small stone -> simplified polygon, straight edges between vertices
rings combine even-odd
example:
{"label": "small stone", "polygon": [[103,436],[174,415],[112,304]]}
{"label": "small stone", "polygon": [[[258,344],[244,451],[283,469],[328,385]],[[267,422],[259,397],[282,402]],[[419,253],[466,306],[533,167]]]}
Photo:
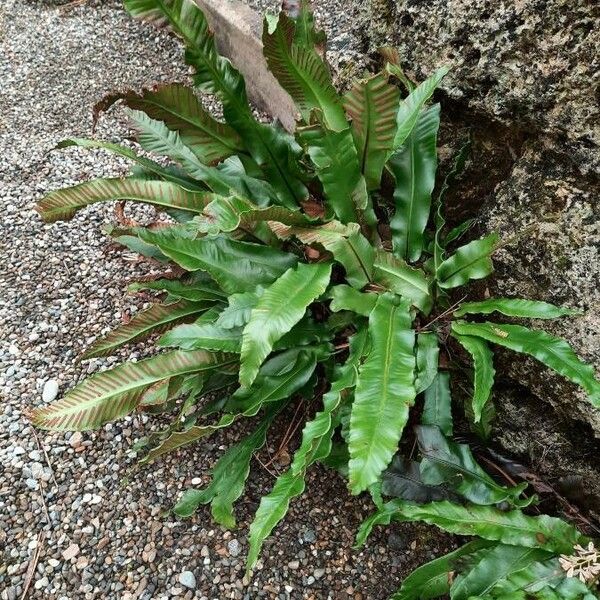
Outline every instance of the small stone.
{"label": "small stone", "polygon": [[300,565],[300,561],[298,560],[293,560],[288,563],[288,568],[292,570],[296,570],[298,569]]}
{"label": "small stone", "polygon": [[233,539],[228,542],[227,547],[229,554],[233,557],[238,557],[241,552],[241,546],[238,540],[237,539]]}
{"label": "small stone", "polygon": [[23,447],[19,446],[15,446],[12,451],[12,455],[15,457],[22,455],[26,453],[26,451]]}
{"label": "small stone", "polygon": [[308,585],[312,585],[315,581],[315,578],[313,576],[309,576],[307,579],[307,583]]}
{"label": "small stone", "polygon": [[67,549],[63,551],[62,556],[64,560],[69,560],[75,557],[79,554],[80,549],[78,545],[76,544],[71,544]]}
{"label": "small stone", "polygon": [[29,457],[32,461],[36,461],[38,462],[42,460],[40,452],[36,450],[32,450],[28,455]]}
{"label": "small stone", "polygon": [[319,579],[324,576],[325,572],[325,569],[323,568],[319,568],[314,570],[313,574],[316,579]]}
{"label": "small stone", "polygon": [[49,379],[51,380],[47,380],[43,387],[42,396],[43,401],[48,403],[54,400],[58,394],[59,388],[58,382],[53,379]]}
{"label": "small stone", "polygon": [[191,571],[183,571],[179,576],[178,580],[180,584],[190,589],[196,589],[196,579],[194,575]]}
{"label": "small stone", "polygon": [[47,561],[49,565],[50,566],[54,569],[58,567],[60,565],[60,561],[54,558],[51,558]]}
{"label": "small stone", "polygon": [[43,474],[43,466],[41,463],[35,462],[30,465],[31,477],[34,479],[40,479]]}
{"label": "small stone", "polygon": [[305,529],[304,533],[303,534],[303,540],[307,543],[311,543],[315,542],[316,538],[316,535],[313,529]]}
{"label": "small stone", "polygon": [[405,550],[408,544],[408,540],[407,540],[406,536],[400,534],[396,532],[392,531],[388,537],[388,544],[391,549],[400,551],[401,550]]}
{"label": "small stone", "polygon": [[69,445],[74,448],[80,446],[83,439],[83,436],[81,432],[74,432],[69,439]]}
{"label": "small stone", "polygon": [[38,590],[42,589],[48,586],[49,585],[49,581],[47,577],[42,577],[42,578],[35,582],[34,587]]}
{"label": "small stone", "polygon": [[150,549],[150,550],[142,552],[142,559],[146,562],[153,562],[156,557],[157,553],[155,549]]}

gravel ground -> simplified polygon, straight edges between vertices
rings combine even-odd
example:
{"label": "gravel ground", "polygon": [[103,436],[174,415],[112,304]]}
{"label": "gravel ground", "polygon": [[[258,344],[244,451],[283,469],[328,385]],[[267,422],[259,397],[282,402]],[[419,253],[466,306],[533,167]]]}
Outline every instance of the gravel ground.
{"label": "gravel ground", "polygon": [[[47,191],[93,177],[124,173],[124,161],[104,153],[77,150],[47,153],[61,138],[91,135],[91,107],[102,95],[116,88],[141,86],[156,80],[184,80],[187,74],[178,44],[166,35],[132,21],[113,0],[65,7],[24,0],[3,0],[0,9],[0,73],[3,82],[0,103],[0,200],[2,204],[0,239],[0,397],[0,600],[20,599],[27,585],[29,598],[60,599],[162,599],[172,597],[214,599],[234,598],[383,599],[395,588],[402,575],[448,545],[436,532],[408,525],[377,532],[364,552],[350,550],[356,526],[369,510],[369,502],[349,498],[340,480],[317,467],[309,477],[307,494],[297,502],[268,544],[252,582],[243,579],[247,527],[260,498],[273,483],[272,476],[255,464],[246,498],[238,504],[239,529],[231,533],[212,525],[206,509],[184,523],[168,513],[182,489],[206,481],[206,472],[237,432],[226,432],[205,443],[170,456],[147,471],[129,475],[135,461],[130,446],[153,426],[145,417],[130,417],[92,434],[50,434],[34,431],[23,417],[23,410],[61,393],[88,374],[124,358],[142,356],[144,347],[130,349],[113,358],[77,363],[76,357],[95,336],[101,335],[144,304],[141,299],[125,295],[126,284],[137,275],[147,274],[153,268],[111,247],[99,228],[111,218],[111,207],[95,206],[68,222],[45,227],[32,210],[33,203]],[[118,110],[102,118],[96,136],[120,142],[129,132]],[[268,445],[277,447],[280,434],[276,431]]]}

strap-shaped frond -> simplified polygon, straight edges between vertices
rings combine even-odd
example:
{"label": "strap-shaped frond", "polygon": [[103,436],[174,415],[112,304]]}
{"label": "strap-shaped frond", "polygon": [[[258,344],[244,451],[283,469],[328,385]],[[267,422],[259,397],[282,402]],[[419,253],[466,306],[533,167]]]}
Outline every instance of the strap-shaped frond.
{"label": "strap-shaped frond", "polygon": [[381,73],[366,80],[356,83],[346,95],[344,101],[346,112],[351,119],[354,138],[359,157],[361,171],[365,177],[368,189],[379,189],[384,164],[392,147],[397,126],[396,121],[396,115],[398,110],[399,94],[398,88],[388,83],[385,75]]}
{"label": "strap-shaped frond", "polygon": [[267,432],[282,405],[271,408],[261,420],[257,428],[249,435],[229,448],[217,462],[212,471],[212,481],[207,487],[201,490],[191,489],[187,490],[174,508],[174,513],[181,517],[190,516],[200,504],[211,503],[211,513],[214,520],[230,530],[237,525],[233,511],[233,504],[242,495],[246,480],[249,474],[251,460],[255,452],[264,446]]}
{"label": "strap-shaped frond", "polygon": [[431,308],[433,300],[430,291],[430,283],[421,270],[410,267],[407,263],[388,252],[381,250],[376,255],[373,271],[373,278],[375,282],[400,295],[410,299],[413,304],[424,312],[428,312]]}
{"label": "strap-shaped frond", "polygon": [[290,18],[294,20],[295,28],[293,41],[298,46],[310,49],[315,49],[323,54],[326,41],[326,33],[322,30],[316,29],[311,0],[282,0],[282,11]]}
{"label": "strap-shaped frond", "polygon": [[359,290],[371,281],[375,251],[366,238],[360,233],[358,224],[352,222],[347,226],[335,221],[331,221],[327,223],[310,227],[287,226],[281,223],[270,221],[269,226],[276,236],[283,240],[295,237],[306,244],[319,244],[333,254],[335,260],[341,264],[346,271],[346,278],[351,285]]}
{"label": "strap-shaped frond", "polygon": [[522,498],[521,496],[528,483],[524,482],[512,487],[508,487],[497,483],[479,466],[467,444],[459,444],[445,438],[438,426],[420,425],[415,427],[420,451],[423,456],[420,467],[420,471],[423,482],[429,485],[437,486],[445,484],[473,503],[483,505],[495,505],[506,501],[513,506],[521,508],[531,504],[533,498]]}
{"label": "strap-shaped frond", "polygon": [[[483,594],[488,597],[497,599],[498,595],[490,593],[496,586],[505,587],[507,578],[517,571],[525,570],[533,564],[538,564],[554,557],[554,553],[539,549],[500,544],[480,551],[473,558],[473,564],[464,572],[459,574],[454,580],[450,588],[450,592],[452,600],[466,600],[470,598],[479,597]],[[546,587],[541,581],[529,583],[538,583],[538,587]],[[524,595],[528,592],[523,590]]]}
{"label": "strap-shaped frond", "polygon": [[199,313],[204,311],[212,304],[204,302],[191,302],[183,301],[176,303],[164,305],[156,304],[134,316],[129,322],[118,327],[106,336],[96,341],[83,355],[82,359],[109,355],[116,349],[125,344],[142,338],[153,333],[159,333],[182,321],[189,320]]}
{"label": "strap-shaped frond", "polygon": [[242,168],[233,172],[229,169],[226,161],[217,168],[205,165],[196,156],[182,141],[178,132],[170,130],[162,121],[152,119],[141,111],[129,111],[130,116],[138,132],[138,140],[143,149],[168,157],[181,165],[185,172],[195,179],[204,183],[213,191],[221,195],[228,196],[234,191],[255,201],[265,203],[277,202],[277,196],[274,190],[267,182],[248,176]]}
{"label": "strap-shaped frond", "polygon": [[73,217],[77,211],[91,204],[104,201],[124,200],[151,204],[163,207],[174,208],[197,213],[201,212],[210,200],[211,193],[187,190],[173,183],[165,181],[153,181],[131,178],[113,178],[111,179],[97,179],[70,187],[51,192],[38,203],[36,209],[44,220],[49,223],[59,220],[67,220]]}
{"label": "strap-shaped frond", "polygon": [[464,557],[468,560],[470,556],[482,549],[494,544],[485,540],[474,540],[454,551],[427,563],[416,569],[404,579],[401,588],[388,600],[418,600],[422,598],[435,598],[449,594],[451,583],[456,571],[456,562]]}
{"label": "strap-shaped frond", "polygon": [[113,143],[81,138],[66,139],[57,144],[56,149],[61,149],[69,147],[77,147],[99,149],[103,149],[132,160],[142,167],[145,173],[156,175],[158,179],[162,179],[177,184],[186,189],[191,190],[205,190],[205,187],[199,182],[172,167],[165,167],[154,161],[138,154],[129,148],[118,144]]}
{"label": "strap-shaped frond", "polygon": [[[157,447],[150,451],[141,463],[148,463],[167,453],[196,441],[220,429],[228,427],[241,417],[253,417],[266,405],[283,400],[291,396],[306,384],[312,375],[316,366],[316,353],[309,348],[289,350],[274,357],[264,364],[253,386],[249,388],[239,388],[226,405],[227,412],[223,414],[216,424],[203,426],[194,426],[182,431],[174,431]],[[210,391],[206,387],[205,392]]]}
{"label": "strap-shaped frond", "polygon": [[141,465],[147,464],[153,462],[160,457],[173,451],[194,443],[201,439],[210,435],[220,429],[230,426],[234,421],[237,416],[230,414],[224,414],[221,418],[215,425],[193,426],[181,431],[173,431],[157,446],[149,451],[147,455],[140,461]]}
{"label": "strap-shaped frond", "polygon": [[109,102],[105,102],[103,106],[121,99],[128,108],[145,112],[150,118],[164,122],[169,129],[178,132],[181,140],[196,156],[203,164],[214,164],[233,154],[245,150],[240,137],[230,126],[215,119],[206,111],[192,89],[182,84],[174,83],[143,90],[140,94],[133,91],[112,95]]}
{"label": "strap-shaped frond", "polygon": [[297,323],[301,320],[310,304],[325,292],[330,280],[331,264],[324,263],[316,264],[307,264],[299,263],[295,269],[290,269],[265,290],[252,310],[248,324],[244,327],[241,353],[240,382],[242,386],[247,387],[251,385],[255,378],[261,365],[272,349],[274,344]]}
{"label": "strap-shaped frond", "polygon": [[400,150],[391,157],[388,163],[390,169],[395,178],[394,200],[395,204],[395,212],[390,221],[394,253],[401,258],[413,262],[420,258],[424,244],[424,232],[429,219],[431,204],[431,195],[434,187],[437,167],[437,135],[440,119],[440,107],[438,103],[421,113],[413,130]]}
{"label": "strap-shaped frond", "polygon": [[183,350],[196,350],[200,349],[225,351],[228,352],[239,352],[241,344],[241,328],[235,328],[227,329],[214,322],[200,322],[180,325],[163,335],[159,341],[159,345],[167,347],[177,347]]}
{"label": "strap-shaped frond", "polygon": [[153,231],[146,229],[139,230],[138,234],[143,241],[157,246],[166,255],[182,267],[188,271],[203,270],[210,274],[223,290],[230,293],[253,291],[257,285],[271,283],[297,262],[297,258],[291,254],[266,246],[237,241],[221,236],[192,239],[183,238],[167,229]]}
{"label": "strap-shaped frond", "polygon": [[394,499],[384,504],[377,513],[362,524],[357,539],[364,541],[374,525],[381,523],[419,521],[434,525],[450,533],[460,535],[477,536],[486,540],[500,542],[510,545],[537,548],[557,553],[570,553],[574,546],[585,539],[577,529],[563,520],[546,515],[534,516],[525,515],[521,510],[503,511],[491,506],[463,505],[447,501],[432,502],[424,505],[420,505],[398,499]]}
{"label": "strap-shaped frond", "polygon": [[236,413],[240,413],[246,416],[253,416],[257,414],[261,407],[268,403],[272,403],[292,396],[304,387],[310,379],[316,367],[317,361],[317,353],[314,348],[295,348],[276,354],[265,361],[251,386],[247,388],[241,387],[232,395],[226,405],[227,410]]}
{"label": "strap-shaped frond", "polygon": [[250,231],[255,235],[258,233],[252,230],[257,223],[261,223],[272,220],[290,225],[303,226],[310,226],[314,224],[304,213],[279,206],[259,207],[245,199],[237,196],[224,197],[220,196],[214,198],[206,207],[201,216],[195,218],[194,223],[198,225],[198,230],[205,233],[231,232],[239,228]]}
{"label": "strap-shaped frond", "polygon": [[463,285],[469,281],[486,277],[493,272],[493,263],[491,257],[498,240],[498,235],[494,233],[460,247],[454,254],[442,262],[437,270],[438,285],[442,288],[453,288]]}
{"label": "strap-shaped frond", "polygon": [[199,271],[198,272],[188,275],[180,279],[161,279],[150,281],[140,281],[129,285],[128,291],[133,292],[144,290],[153,290],[165,292],[172,298],[187,300],[193,302],[206,301],[210,302],[225,301],[226,295],[206,273]]}
{"label": "strap-shaped frond", "polygon": [[230,111],[245,114],[250,112],[247,99],[243,77],[231,64],[229,60],[219,55],[216,49],[214,38],[208,26],[207,21],[199,7],[191,0],[124,0],[125,6],[132,16],[151,22],[159,26],[167,26],[184,41],[186,48],[186,60],[195,70],[195,84],[204,91],[217,94],[222,100],[226,109]]}
{"label": "strap-shaped frond", "polygon": [[347,285],[336,285],[331,288],[328,294],[331,299],[330,310],[336,312],[344,310],[348,310],[364,316],[368,317],[374,308],[377,301],[377,295],[372,293],[363,293]]}
{"label": "strap-shaped frond", "polygon": [[263,30],[263,52],[270,70],[284,89],[288,92],[296,104],[305,122],[309,123],[312,110],[319,109],[325,123],[331,130],[340,131],[348,127],[341,101],[333,85],[329,71],[323,60],[313,49],[293,43],[296,26],[294,21],[282,12],[279,16],[275,30],[271,32],[267,18]]}
{"label": "strap-shaped frond", "polygon": [[453,432],[453,423],[451,407],[450,374],[446,371],[438,371],[436,377],[431,385],[426,390],[424,394],[424,399],[423,412],[421,418],[421,424],[436,426],[446,437],[451,437]]}
{"label": "strap-shaped frond", "polygon": [[346,129],[336,132],[320,125],[313,125],[299,130],[299,136],[301,143],[305,146],[312,161],[315,165],[317,175],[322,184],[326,200],[340,221],[344,223],[357,222],[357,207],[354,200],[355,191],[362,178],[357,152],[350,129]]}
{"label": "strap-shaped frond", "polygon": [[453,336],[469,353],[472,356],[473,364],[474,386],[472,402],[473,414],[474,422],[477,423],[481,421],[482,414],[486,404],[490,398],[494,382],[495,370],[493,364],[493,353],[485,340],[476,337],[461,335],[454,333]]}
{"label": "strap-shaped frond", "polygon": [[462,321],[452,323],[452,333],[465,336],[474,336],[513,350],[530,355],[542,363],[583,388],[587,393],[590,401],[595,408],[600,408],[600,383],[595,377],[594,368],[579,359],[569,344],[561,338],[555,337],[543,331],[529,329],[519,325],[498,324],[489,322],[481,323],[469,323]]}
{"label": "strap-shaped frond", "polygon": [[126,363],[115,368],[91,376],[61,399],[48,406],[35,409],[29,414],[33,424],[44,429],[63,430],[86,430],[98,428],[105,423],[121,417],[132,411],[137,405],[143,392],[154,383],[178,375],[209,370],[234,363],[236,359],[230,355],[216,354],[202,351],[190,352],[181,352],[177,351],[159,355],[143,361]]}
{"label": "strap-shaped frond", "polygon": [[434,217],[435,230],[433,244],[433,272],[435,273],[444,259],[446,246],[449,242],[448,237],[444,237],[443,234],[446,223],[443,210],[443,203],[446,195],[451,185],[463,171],[471,149],[470,138],[462,145],[459,151],[454,158],[450,169],[444,178],[435,202]]}
{"label": "strap-shaped frond", "polygon": [[215,94],[222,100],[225,119],[237,132],[256,163],[262,167],[277,192],[279,204],[295,209],[307,195],[307,190],[298,177],[299,168],[296,164],[299,152],[291,137],[278,127],[259,123],[255,120],[249,107],[243,78],[227,59],[218,54],[213,35],[202,12],[193,0],[125,0],[125,6],[133,16],[154,22],[160,25],[167,25],[184,40],[186,47],[186,60],[195,70],[194,82],[201,90]]}
{"label": "strap-shaped frond", "polygon": [[507,316],[525,318],[552,319],[564,316],[573,316],[579,314],[577,311],[554,305],[546,302],[514,298],[491,298],[477,302],[468,302],[460,304],[457,310],[453,313],[455,317],[461,317],[467,314],[490,314],[494,312],[498,312]]}
{"label": "strap-shaped frond", "polygon": [[228,299],[228,306],[223,309],[217,320],[217,324],[224,328],[229,329],[240,327],[245,325],[249,320],[252,309],[256,306],[259,297],[265,289],[260,286],[255,291],[232,294]]}
{"label": "strap-shaped frond", "polygon": [[358,363],[362,356],[366,340],[366,329],[363,329],[350,339],[350,354],[345,364],[337,369],[329,391],[324,395],[322,409],[305,426],[302,433],[302,442],[295,455],[288,471],[279,476],[271,492],[263,497],[250,528],[250,546],[247,562],[247,570],[250,571],[254,566],[258,558],[264,541],[276,525],[285,515],[292,499],[304,492],[306,471],[313,463],[326,457],[331,452],[331,441],[334,431],[333,416],[338,409],[346,392],[354,386],[356,382]]}
{"label": "strap-shaped frond", "polygon": [[349,471],[349,484],[352,494],[358,494],[377,481],[395,453],[416,394],[414,384],[415,362],[414,346],[415,340],[409,302],[389,293],[380,296],[376,305],[369,318],[370,351],[360,368],[351,415],[348,445],[350,454]]}
{"label": "strap-shaped frond", "polygon": [[397,112],[397,128],[391,149],[396,150],[403,144],[410,134],[417,121],[420,112],[422,108],[438,86],[441,81],[450,70],[446,67],[442,67],[410,93],[408,97],[402,101]]}
{"label": "strap-shaped frond", "polygon": [[432,384],[436,377],[438,372],[439,350],[437,333],[431,332],[423,331],[417,334],[416,355],[416,372],[415,383],[416,393],[418,394],[428,389]]}

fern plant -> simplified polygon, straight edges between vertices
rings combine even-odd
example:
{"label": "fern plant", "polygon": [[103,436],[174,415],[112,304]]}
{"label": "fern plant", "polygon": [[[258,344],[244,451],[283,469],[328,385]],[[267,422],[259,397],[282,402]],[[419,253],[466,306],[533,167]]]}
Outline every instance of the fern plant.
{"label": "fern plant", "polygon": [[[452,432],[448,347],[461,346],[472,356],[474,389],[468,412],[474,424],[487,424],[494,374],[492,344],[530,355],[586,389],[593,407],[600,408],[600,383],[564,340],[519,325],[482,321],[480,316],[496,312],[510,317],[549,318],[571,315],[572,311],[541,302],[519,299],[490,299],[451,305],[456,288],[490,275],[499,237],[493,234],[456,247],[467,226],[447,230],[443,215],[443,195],[466,158],[463,151],[432,202],[437,167],[436,144],[441,106],[427,103],[447,70],[443,67],[417,87],[403,75],[391,50],[384,71],[356,82],[344,97],[337,93],[321,50],[323,35],[316,27],[307,2],[288,3],[288,10],[264,20],[263,49],[270,70],[296,103],[299,123],[294,135],[256,119],[247,100],[244,79],[228,60],[219,55],[201,10],[190,0],[124,0],[132,16],[170,27],[185,42],[187,63],[193,67],[195,90],[177,83],[111,96],[99,104],[99,111],[120,100],[128,107],[142,149],[172,159],[167,167],[120,145],[73,138],[59,145],[104,148],[137,163],[129,177],[94,180],[48,194],[37,207],[45,222],[64,220],[94,202],[114,200],[153,204],[171,219],[145,227],[112,227],[114,239],[142,254],[179,267],[180,278],[166,277],[134,284],[132,290],[157,290],[163,299],[92,345],[83,358],[109,355],[120,346],[160,331],[159,346],[170,350],[93,375],[53,404],[31,410],[31,419],[37,427],[59,430],[89,430],[138,410],[173,413],[172,426],[147,441],[143,464],[247,418],[250,432],[224,454],[213,469],[210,486],[186,491],[174,511],[188,516],[201,504],[210,504],[214,520],[227,527],[236,526],[233,505],[243,493],[253,454],[264,445],[271,425],[285,407],[307,400],[317,408],[304,425],[302,438],[289,467],[262,500],[250,529],[249,570],[254,567],[265,539],[284,516],[292,499],[304,491],[306,471],[318,461],[342,470],[353,495],[370,490],[380,509],[369,524],[394,519],[422,519],[458,533],[474,533],[497,544],[475,543],[471,555],[508,547],[536,547],[542,553],[570,550],[582,540],[576,530],[548,519],[540,530],[515,533],[515,523],[530,523],[519,511],[535,499],[524,495],[524,484],[508,488],[499,485],[478,466],[468,448],[448,439]],[[423,414],[418,435],[423,462],[404,464],[397,452],[413,406]],[[407,498],[430,504],[382,503],[394,470],[415,475],[420,492]],[[224,122],[215,120],[204,108],[195,91],[212,93],[222,102]],[[477,512],[456,498],[481,506],[477,510],[498,520],[492,538],[477,527]],[[435,486],[448,496],[427,496]]]}

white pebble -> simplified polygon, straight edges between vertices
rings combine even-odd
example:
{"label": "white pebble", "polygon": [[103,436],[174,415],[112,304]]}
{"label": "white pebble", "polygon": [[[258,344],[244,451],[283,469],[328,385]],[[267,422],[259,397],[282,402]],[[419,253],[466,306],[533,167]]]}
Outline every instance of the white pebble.
{"label": "white pebble", "polygon": [[57,381],[53,379],[49,379],[44,385],[42,394],[42,398],[44,402],[50,402],[54,400],[58,394],[59,386]]}

